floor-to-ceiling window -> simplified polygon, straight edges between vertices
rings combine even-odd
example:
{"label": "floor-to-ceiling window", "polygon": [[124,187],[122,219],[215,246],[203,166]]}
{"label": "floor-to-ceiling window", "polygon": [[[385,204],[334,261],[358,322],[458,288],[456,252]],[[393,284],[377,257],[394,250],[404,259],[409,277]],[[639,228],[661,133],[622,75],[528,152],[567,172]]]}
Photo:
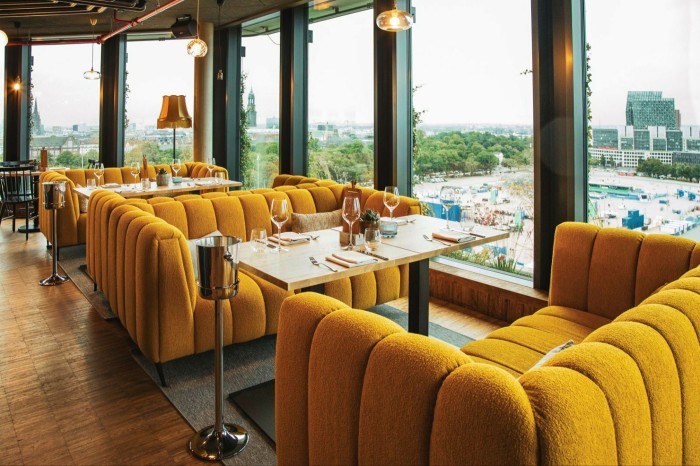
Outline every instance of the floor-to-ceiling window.
{"label": "floor-to-ceiling window", "polygon": [[[5,92],[0,92],[0,107],[3,111],[0,114],[0,161],[4,161],[4,119],[5,111],[4,113],[5,103]],[[5,52],[4,47],[0,47],[0,76],[4,76],[5,72],[4,64],[5,62]],[[3,89],[7,89],[7,83],[4,83],[4,87]]]}
{"label": "floor-to-ceiling window", "polygon": [[311,40],[308,47],[308,93],[309,163],[308,172],[310,176],[344,182],[354,180],[365,186],[373,186],[374,155],[373,76],[373,38],[374,16],[371,3],[345,0],[323,2],[316,1],[309,4],[309,28]]}
{"label": "floor-to-ceiling window", "polygon": [[[126,165],[141,160],[145,156],[149,163],[170,163],[173,158],[173,129],[157,129],[156,124],[162,105],[163,95],[185,95],[188,112],[192,117],[194,97],[194,58],[187,54],[186,49],[189,39],[173,40],[129,41],[127,45],[125,124],[124,160]],[[193,160],[192,128],[175,128],[175,142],[176,154],[183,162]]]}
{"label": "floor-to-ceiling window", "polygon": [[242,59],[242,102],[241,123],[245,130],[242,135],[242,152],[244,185],[248,188],[270,187],[279,170],[279,138],[280,50],[279,13],[269,17],[265,17],[242,26],[243,34],[242,43],[245,53]]}
{"label": "floor-to-ceiling window", "polygon": [[586,0],[586,35],[588,47],[589,81],[589,191],[588,218],[591,223],[690,237],[695,240],[700,239],[700,213],[698,209],[700,198],[700,56],[700,33],[696,25],[700,12],[700,3],[695,0]]}
{"label": "floor-to-ceiling window", "polygon": [[440,2],[413,0],[416,13],[412,34],[413,88],[414,121],[418,123],[414,132],[414,191],[430,215],[446,218],[440,199],[442,186],[455,186],[459,203],[448,211],[453,228],[462,228],[459,221],[462,211],[468,211],[476,224],[510,231],[508,240],[451,254],[444,259],[453,263],[474,265],[518,279],[531,280],[533,268],[533,233],[534,197],[532,143],[533,123],[531,3],[526,0],[444,0]]}
{"label": "floor-to-ceiling window", "polygon": [[88,159],[99,159],[99,125],[100,81],[85,79],[84,74],[91,69],[100,70],[100,46],[87,44],[70,44],[66,45],[37,45],[32,48],[32,58],[30,100],[30,158],[39,159],[40,151],[45,148],[49,156],[49,165],[75,168],[87,167]]}

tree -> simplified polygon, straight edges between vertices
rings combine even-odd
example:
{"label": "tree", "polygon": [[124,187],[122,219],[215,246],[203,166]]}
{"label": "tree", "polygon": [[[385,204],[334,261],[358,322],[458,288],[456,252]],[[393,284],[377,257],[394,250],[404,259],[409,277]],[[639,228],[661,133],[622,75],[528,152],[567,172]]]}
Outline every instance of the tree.
{"label": "tree", "polygon": [[246,85],[247,74],[242,72],[240,83],[240,114],[239,125],[240,147],[240,172],[243,179],[242,181],[245,188],[249,188],[251,187],[249,178],[251,178],[252,174],[253,161],[251,156],[252,142],[250,135],[248,133],[247,111],[244,102],[244,96]]}

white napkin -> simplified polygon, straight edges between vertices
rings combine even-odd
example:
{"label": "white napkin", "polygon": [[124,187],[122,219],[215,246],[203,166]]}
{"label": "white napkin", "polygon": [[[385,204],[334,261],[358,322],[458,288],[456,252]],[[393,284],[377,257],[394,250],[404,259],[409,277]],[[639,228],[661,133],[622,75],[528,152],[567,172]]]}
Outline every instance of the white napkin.
{"label": "white napkin", "polygon": [[114,183],[106,183],[101,186],[104,188],[108,188],[106,189],[115,188],[120,188],[121,186],[120,184]]}
{"label": "white napkin", "polygon": [[477,238],[474,236],[465,232],[440,230],[442,231],[432,233],[432,237],[435,238],[452,242],[461,243],[471,241]]}
{"label": "white napkin", "polygon": [[377,259],[367,256],[355,251],[338,251],[325,258],[328,260],[345,267],[352,267],[370,264],[377,262]]}
{"label": "white napkin", "polygon": [[269,241],[276,243],[279,242],[280,244],[285,246],[308,242],[310,241],[310,237],[307,235],[303,235],[298,233],[292,232],[284,232],[281,234],[281,238],[278,239],[277,235],[273,235],[269,237]]}

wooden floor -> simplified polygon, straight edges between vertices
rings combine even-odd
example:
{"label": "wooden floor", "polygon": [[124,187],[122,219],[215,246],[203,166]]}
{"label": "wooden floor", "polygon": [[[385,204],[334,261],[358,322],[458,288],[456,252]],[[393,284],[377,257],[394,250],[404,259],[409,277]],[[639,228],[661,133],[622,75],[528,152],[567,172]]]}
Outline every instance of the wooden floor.
{"label": "wooden floor", "polygon": [[[131,357],[128,343],[129,337],[117,321],[105,321],[92,311],[89,303],[72,283],[54,287],[40,287],[37,282],[51,274],[51,260],[46,251],[44,236],[35,232],[26,242],[24,234],[12,233],[11,222],[5,220],[0,228],[0,464],[202,464],[186,452],[186,444],[193,431],[156,386]],[[431,301],[431,320],[473,338],[479,338],[504,324],[475,313],[465,313],[445,303]],[[407,302],[403,299],[390,304],[405,309]]]}

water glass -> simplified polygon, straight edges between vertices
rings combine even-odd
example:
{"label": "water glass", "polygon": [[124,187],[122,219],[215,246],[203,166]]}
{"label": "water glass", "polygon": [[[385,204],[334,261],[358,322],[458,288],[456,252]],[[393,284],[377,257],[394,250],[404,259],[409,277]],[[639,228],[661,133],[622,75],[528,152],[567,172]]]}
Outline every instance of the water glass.
{"label": "water glass", "polygon": [[87,178],[86,180],[88,189],[94,189],[96,186],[96,182],[95,178]]}
{"label": "water glass", "polygon": [[364,235],[364,245],[366,250],[370,252],[376,251],[381,243],[381,234],[379,229],[375,228],[366,228]]}
{"label": "water glass", "polygon": [[251,230],[250,238],[251,244],[251,248],[254,252],[258,253],[265,252],[267,248],[267,232],[265,228],[255,228]]}
{"label": "water glass", "polygon": [[217,172],[213,175],[215,175],[215,184],[222,184],[225,178],[225,173],[223,172]]}
{"label": "water glass", "polygon": [[474,213],[472,209],[467,208],[463,208],[460,214],[460,226],[463,231],[468,233],[471,232],[475,225]]}
{"label": "water glass", "polygon": [[148,178],[144,178],[142,179],[141,180],[141,185],[143,190],[149,190],[151,186],[151,183],[149,179]]}

